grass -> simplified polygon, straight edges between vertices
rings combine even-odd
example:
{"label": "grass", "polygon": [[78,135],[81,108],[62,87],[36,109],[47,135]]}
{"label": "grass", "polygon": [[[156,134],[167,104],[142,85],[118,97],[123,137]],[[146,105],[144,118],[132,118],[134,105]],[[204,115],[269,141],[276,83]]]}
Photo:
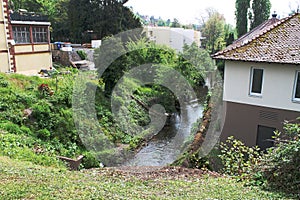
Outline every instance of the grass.
{"label": "grass", "polygon": [[111,170],[104,169],[69,172],[63,168],[44,167],[27,162],[14,160],[7,157],[0,157],[0,199],[288,199],[281,194],[264,191],[256,187],[244,187],[242,183],[238,183],[229,178],[216,178],[205,176],[202,178],[179,178],[175,180],[167,179],[163,177],[158,177],[154,179],[142,179],[132,176],[126,176]]}

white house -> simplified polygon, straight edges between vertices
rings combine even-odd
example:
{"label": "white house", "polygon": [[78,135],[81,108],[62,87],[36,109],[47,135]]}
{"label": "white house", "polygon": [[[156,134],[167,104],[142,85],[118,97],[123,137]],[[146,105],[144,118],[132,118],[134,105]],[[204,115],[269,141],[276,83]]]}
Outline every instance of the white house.
{"label": "white house", "polygon": [[224,50],[215,54],[212,58],[225,60],[224,85],[224,90],[223,99],[226,106],[226,116],[220,141],[224,141],[228,136],[232,136],[243,141],[246,145],[250,146],[257,145],[264,149],[273,145],[271,139],[275,129],[282,130],[282,125],[285,120],[293,120],[300,116],[300,14],[298,13],[281,20],[276,19],[276,15],[240,38]]}
{"label": "white house", "polygon": [[184,49],[183,48],[184,44],[190,45],[194,42],[200,47],[201,42],[200,44],[201,33],[192,29],[177,28],[165,27],[150,26],[146,26],[145,28],[144,26],[144,33],[145,31],[147,37],[152,41],[158,44],[166,45],[180,52]]}

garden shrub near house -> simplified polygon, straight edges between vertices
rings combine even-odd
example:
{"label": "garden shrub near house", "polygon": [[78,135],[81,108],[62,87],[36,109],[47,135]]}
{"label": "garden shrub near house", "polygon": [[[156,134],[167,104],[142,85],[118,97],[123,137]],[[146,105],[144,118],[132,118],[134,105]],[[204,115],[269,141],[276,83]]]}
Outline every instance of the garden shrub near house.
{"label": "garden shrub near house", "polygon": [[219,156],[221,159],[223,166],[223,172],[227,174],[235,177],[239,180],[250,180],[255,172],[255,168],[261,158],[261,154],[258,147],[248,147],[242,142],[236,139],[232,136],[226,140],[226,143],[222,143],[220,147],[221,147],[221,153]]}
{"label": "garden shrub near house", "polygon": [[231,137],[228,138],[226,142],[221,144],[221,154],[218,156],[221,158],[223,166],[223,172],[234,177],[237,177],[238,180],[246,180],[249,184],[260,185],[276,191],[279,190],[288,194],[300,197],[300,125],[299,119],[292,123],[284,122],[284,132],[282,133],[276,131],[274,137],[275,143],[274,147],[269,148],[263,153],[256,147],[247,147],[242,142]]}
{"label": "garden shrub near house", "polygon": [[275,135],[275,147],[269,148],[266,153],[261,160],[258,166],[258,171],[267,182],[268,186],[277,190],[281,190],[287,193],[292,194],[298,195],[300,198],[300,127],[299,120],[297,120],[297,123],[289,123],[285,122],[284,127],[284,133],[276,132]]}

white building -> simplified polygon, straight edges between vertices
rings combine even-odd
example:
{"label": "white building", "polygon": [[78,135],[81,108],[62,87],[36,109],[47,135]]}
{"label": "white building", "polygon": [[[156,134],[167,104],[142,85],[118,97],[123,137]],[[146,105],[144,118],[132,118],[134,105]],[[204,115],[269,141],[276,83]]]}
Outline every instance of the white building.
{"label": "white building", "polygon": [[163,27],[158,27],[148,26],[143,28],[145,32],[147,37],[152,41],[158,44],[166,45],[180,52],[183,50],[184,43],[185,44],[191,45],[194,41],[200,48],[201,42],[200,44],[201,33],[192,29],[177,28]]}
{"label": "white building", "polygon": [[223,99],[227,109],[225,122],[221,137],[221,141],[232,135],[241,140],[250,146],[257,145],[264,149],[273,145],[272,140],[272,136],[275,129],[282,130],[284,120],[294,120],[300,116],[300,14],[296,14],[287,18],[280,20],[276,19],[276,15],[240,38],[224,50],[215,54],[213,59],[221,59],[225,60],[224,84],[224,90]]}

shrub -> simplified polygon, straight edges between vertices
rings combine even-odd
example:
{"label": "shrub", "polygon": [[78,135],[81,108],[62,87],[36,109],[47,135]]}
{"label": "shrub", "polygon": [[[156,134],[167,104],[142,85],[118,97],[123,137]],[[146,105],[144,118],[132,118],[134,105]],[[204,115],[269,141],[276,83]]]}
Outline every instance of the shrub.
{"label": "shrub", "polygon": [[86,169],[93,168],[101,166],[100,165],[99,161],[98,161],[93,153],[89,152],[85,152],[84,155],[84,157],[82,163],[83,167]]}
{"label": "shrub", "polygon": [[82,60],[86,60],[87,58],[87,53],[86,52],[82,50],[78,50],[77,53]]}
{"label": "shrub", "polygon": [[300,123],[289,123],[285,122],[284,127],[284,133],[275,132],[275,146],[268,149],[267,153],[263,157],[259,165],[258,170],[262,175],[263,178],[267,180],[267,184],[272,188],[281,190],[290,194],[294,194],[300,196],[299,192],[300,192]]}
{"label": "shrub", "polygon": [[235,139],[231,135],[226,141],[226,143],[221,143],[221,155],[218,156],[222,159],[221,160],[223,165],[223,172],[229,175],[235,176],[238,180],[250,180],[253,175],[254,175],[255,171],[255,167],[258,163],[261,157],[261,154],[258,147],[247,147],[244,143],[240,141]]}

